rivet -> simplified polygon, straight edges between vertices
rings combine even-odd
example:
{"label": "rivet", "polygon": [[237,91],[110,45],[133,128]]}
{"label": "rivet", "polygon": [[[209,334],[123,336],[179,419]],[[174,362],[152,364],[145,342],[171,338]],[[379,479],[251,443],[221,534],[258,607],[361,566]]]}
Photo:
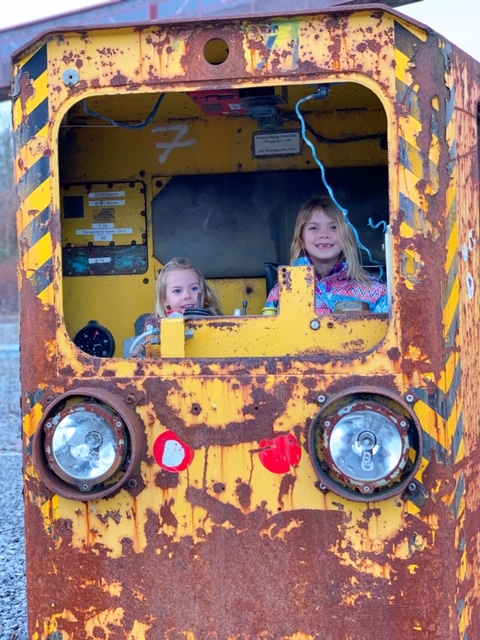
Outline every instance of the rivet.
{"label": "rivet", "polygon": [[317,401],[321,404],[325,402],[326,400],[326,396],[321,394],[321,395],[318,396]]}
{"label": "rivet", "polygon": [[80,75],[77,69],[69,68],[63,72],[62,78],[65,85],[69,87],[75,86],[79,81]]}
{"label": "rivet", "polygon": [[320,324],[319,320],[315,320],[317,319],[310,321],[310,325],[311,329],[316,330],[318,330],[320,326]]}
{"label": "rivet", "polygon": [[414,397],[412,394],[407,394],[405,398],[408,403],[413,403],[415,398]]}

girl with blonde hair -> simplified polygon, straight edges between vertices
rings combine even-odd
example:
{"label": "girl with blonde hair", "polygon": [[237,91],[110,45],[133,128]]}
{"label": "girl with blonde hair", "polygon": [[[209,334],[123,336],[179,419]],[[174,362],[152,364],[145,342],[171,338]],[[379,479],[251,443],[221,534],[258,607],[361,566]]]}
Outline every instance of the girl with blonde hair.
{"label": "girl with blonde hair", "polygon": [[186,258],[176,257],[167,262],[160,272],[156,284],[156,300],[155,313],[158,318],[164,318],[174,313],[183,314],[188,308],[199,308],[207,310],[213,315],[222,315],[221,304],[217,294],[208,284],[199,269]]}
{"label": "girl with blonde hair", "polygon": [[[332,313],[345,303],[360,302],[363,308],[378,313],[388,311],[387,287],[376,278],[366,273],[361,264],[359,245],[353,229],[346,219],[344,212],[327,195],[309,199],[301,208],[297,217],[291,249],[291,266],[313,265],[315,272],[315,291],[316,309],[318,314]],[[278,307],[279,289],[278,283],[268,295],[266,307]]]}

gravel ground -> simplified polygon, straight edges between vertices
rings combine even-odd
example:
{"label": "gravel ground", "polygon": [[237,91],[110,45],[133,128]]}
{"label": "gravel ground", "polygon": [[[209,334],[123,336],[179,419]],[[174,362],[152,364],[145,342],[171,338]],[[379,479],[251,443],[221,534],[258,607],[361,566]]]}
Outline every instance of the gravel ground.
{"label": "gravel ground", "polygon": [[0,321],[0,398],[2,410],[0,414],[0,541],[0,564],[1,568],[0,587],[0,640],[28,640],[26,595],[24,540],[24,519],[22,488],[22,456],[20,398],[18,335],[18,323],[16,319]]}

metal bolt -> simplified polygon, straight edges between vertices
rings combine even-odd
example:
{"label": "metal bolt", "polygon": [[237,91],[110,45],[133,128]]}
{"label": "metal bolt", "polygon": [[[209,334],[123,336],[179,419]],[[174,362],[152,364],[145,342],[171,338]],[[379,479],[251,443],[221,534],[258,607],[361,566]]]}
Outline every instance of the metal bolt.
{"label": "metal bolt", "polygon": [[363,490],[364,493],[369,493],[371,490],[370,486],[368,485],[364,485]]}
{"label": "metal bolt", "polygon": [[318,330],[320,326],[320,321],[315,319],[310,322],[310,326],[312,330]]}
{"label": "metal bolt", "polygon": [[407,394],[405,398],[408,403],[413,403],[415,398],[414,397],[412,394]]}
{"label": "metal bolt", "polygon": [[62,77],[63,81],[66,86],[72,87],[76,85],[79,81],[80,75],[77,69],[70,68],[64,71]]}
{"label": "metal bolt", "polygon": [[408,486],[408,490],[410,493],[414,493],[417,489],[417,486],[415,482],[410,482]]}
{"label": "metal bolt", "polygon": [[52,422],[51,423],[50,421],[46,423],[46,427],[48,428],[52,428],[53,425]]}
{"label": "metal bolt", "polygon": [[115,425],[119,428],[123,426],[121,421],[116,421]]}
{"label": "metal bolt", "polygon": [[45,400],[46,403],[49,404],[53,401],[53,396],[47,396]]}
{"label": "metal bolt", "polygon": [[327,420],[327,421],[324,422],[324,426],[327,427],[329,427],[331,424],[331,422]]}
{"label": "metal bolt", "polygon": [[138,484],[137,482],[138,481],[133,478],[129,480],[127,484],[128,488],[132,489],[136,488]]}
{"label": "metal bolt", "polygon": [[402,428],[406,428],[408,426],[406,421],[404,420],[403,419],[400,423],[400,425]]}
{"label": "metal bolt", "polygon": [[323,483],[319,483],[319,486],[320,490],[324,491],[328,489],[327,488],[325,484]]}
{"label": "metal bolt", "polygon": [[326,400],[326,396],[321,394],[320,394],[317,399],[317,401],[321,404],[325,402]]}
{"label": "metal bolt", "polygon": [[89,489],[89,485],[85,483],[85,484],[82,485],[81,488],[82,491],[88,491]]}
{"label": "metal bolt", "polygon": [[128,404],[132,404],[134,402],[135,398],[133,394],[129,394],[126,399],[126,401]]}

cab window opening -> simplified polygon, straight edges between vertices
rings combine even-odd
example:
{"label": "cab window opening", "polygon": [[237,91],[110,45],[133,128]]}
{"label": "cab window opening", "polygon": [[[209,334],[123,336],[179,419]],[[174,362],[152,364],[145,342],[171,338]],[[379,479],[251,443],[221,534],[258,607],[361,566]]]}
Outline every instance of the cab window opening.
{"label": "cab window opening", "polygon": [[[75,105],[66,116],[60,135],[63,279],[65,323],[72,338],[93,319],[110,331],[117,341],[116,356],[124,339],[134,334],[136,320],[154,310],[156,278],[162,266],[177,255],[190,259],[218,292],[225,315],[233,315],[235,309],[247,309],[247,315],[260,315],[268,294],[265,264],[288,265],[296,217],[301,205],[312,196],[325,196],[330,188],[367,250],[361,253],[364,268],[378,276],[385,267],[383,228],[374,225],[389,222],[387,142],[387,118],[383,105],[374,92],[360,84],[348,82],[329,85],[320,100],[304,100],[319,90],[318,86],[294,85],[181,93],[168,92],[163,95],[95,96]],[[316,154],[306,145],[296,107],[302,99],[303,126]],[[322,178],[315,154],[325,168],[328,186]],[[97,303],[92,303],[91,290],[97,291]],[[125,309],[125,291],[130,303]]]}

